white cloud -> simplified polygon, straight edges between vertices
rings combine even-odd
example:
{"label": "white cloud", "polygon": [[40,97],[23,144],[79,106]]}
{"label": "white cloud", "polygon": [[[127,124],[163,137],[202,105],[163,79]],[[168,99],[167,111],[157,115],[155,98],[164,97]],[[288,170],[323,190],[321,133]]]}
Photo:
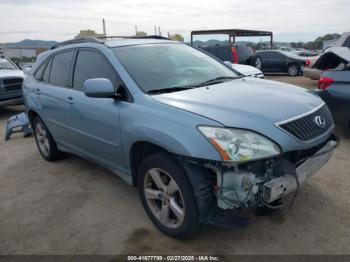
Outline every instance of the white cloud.
{"label": "white cloud", "polygon": [[106,20],[108,35],[133,35],[135,24],[140,29],[152,34],[154,30],[154,25],[160,25],[163,33],[172,32],[178,32],[183,34],[187,40],[191,30],[204,29],[236,28],[269,30],[274,32],[277,40],[283,40],[306,41],[326,33],[350,31],[348,23],[348,12],[350,8],[350,0],[308,0],[240,0],[219,0],[215,1],[205,0],[179,0],[175,1],[157,0],[120,0],[116,1],[110,0],[62,0],[58,1],[36,0],[0,0],[0,42],[8,42],[21,40],[25,38],[53,40],[63,40],[74,37],[81,29],[93,29],[100,32],[102,28],[101,21],[104,17]]}

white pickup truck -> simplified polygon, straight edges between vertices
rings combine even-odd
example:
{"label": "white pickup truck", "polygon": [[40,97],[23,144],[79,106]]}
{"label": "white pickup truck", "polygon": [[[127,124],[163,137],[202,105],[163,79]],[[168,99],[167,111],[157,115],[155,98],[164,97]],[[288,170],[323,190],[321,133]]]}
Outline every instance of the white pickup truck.
{"label": "white pickup truck", "polygon": [[22,104],[23,103],[22,94],[22,84],[24,75],[23,71],[18,68],[11,60],[4,56],[0,52],[0,106],[6,106]]}

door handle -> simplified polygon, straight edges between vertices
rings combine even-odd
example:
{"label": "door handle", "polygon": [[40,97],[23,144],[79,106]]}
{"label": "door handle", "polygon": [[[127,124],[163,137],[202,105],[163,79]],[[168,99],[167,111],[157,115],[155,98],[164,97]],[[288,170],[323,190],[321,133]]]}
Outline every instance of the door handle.
{"label": "door handle", "polygon": [[74,99],[72,97],[68,97],[64,100],[69,104],[74,104]]}

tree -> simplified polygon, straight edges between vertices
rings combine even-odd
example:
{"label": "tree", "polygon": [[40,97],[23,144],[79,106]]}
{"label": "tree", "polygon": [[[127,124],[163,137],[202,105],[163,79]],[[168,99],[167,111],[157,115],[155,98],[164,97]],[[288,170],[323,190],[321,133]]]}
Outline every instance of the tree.
{"label": "tree", "polygon": [[184,38],[181,34],[177,33],[170,35],[169,33],[168,35],[170,39],[175,41],[184,42]]}
{"label": "tree", "polygon": [[143,37],[147,36],[147,33],[143,31],[137,31],[135,36],[138,37]]}

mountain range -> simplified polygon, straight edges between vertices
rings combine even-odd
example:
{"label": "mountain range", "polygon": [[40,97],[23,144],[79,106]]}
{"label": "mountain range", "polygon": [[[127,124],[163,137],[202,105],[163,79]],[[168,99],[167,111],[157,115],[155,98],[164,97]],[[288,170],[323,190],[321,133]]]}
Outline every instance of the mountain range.
{"label": "mountain range", "polygon": [[37,40],[26,39],[19,42],[9,43],[7,43],[3,44],[7,47],[33,47],[37,48],[40,47],[49,48],[54,45],[58,43],[57,41],[53,41]]}

